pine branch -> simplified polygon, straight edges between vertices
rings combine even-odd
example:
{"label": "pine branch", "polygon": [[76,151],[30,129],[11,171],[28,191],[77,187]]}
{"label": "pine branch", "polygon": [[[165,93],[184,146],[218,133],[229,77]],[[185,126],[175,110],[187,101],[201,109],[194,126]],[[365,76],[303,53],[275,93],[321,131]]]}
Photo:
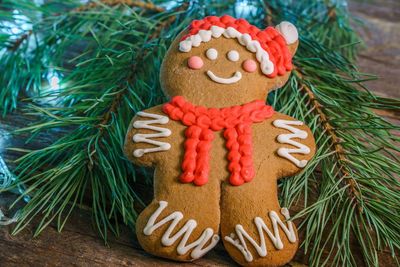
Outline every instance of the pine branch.
{"label": "pine branch", "polygon": [[[118,218],[120,213],[124,223],[134,224],[136,213],[133,207],[134,202],[142,206],[142,202],[130,185],[129,177],[135,178],[135,172],[130,163],[123,159],[122,147],[127,125],[135,110],[142,109],[147,98],[153,98],[147,105],[152,105],[152,101],[157,101],[158,97],[153,97],[154,78],[143,83],[144,78],[159,69],[147,70],[153,67],[153,57],[159,52],[164,52],[167,44],[163,38],[164,31],[176,23],[177,15],[188,7],[185,3],[176,10],[165,12],[158,17],[146,18],[136,14],[132,18],[117,10],[109,9],[104,10],[102,22],[95,22],[101,29],[87,31],[90,37],[80,30],[93,27],[91,20],[87,20],[88,25],[80,25],[80,20],[70,19],[78,16],[84,19],[93,15],[89,12],[76,13],[71,11],[60,23],[57,32],[59,47],[67,47],[72,35],[78,33],[87,39],[87,44],[81,55],[77,57],[80,61],[68,76],[69,85],[59,90],[51,91],[32,99],[51,98],[62,100],[57,107],[44,107],[32,106],[29,112],[33,115],[38,115],[44,119],[16,132],[40,132],[59,127],[75,128],[69,135],[61,138],[48,147],[30,152],[18,160],[19,164],[17,170],[19,182],[29,184],[26,194],[32,195],[32,199],[24,208],[14,233],[18,233],[41,211],[44,215],[35,233],[37,235],[53,220],[57,218],[59,229],[62,229],[70,212],[82,201],[85,192],[90,190],[95,224],[103,238],[107,240],[107,230],[118,233]],[[114,35],[112,39],[107,36],[97,36],[95,32],[103,32],[106,28]],[[182,25],[175,25],[175,35],[182,29]],[[88,57],[86,51],[91,51],[93,57]],[[144,92],[147,96],[139,97],[140,92]],[[137,42],[131,42],[132,36]],[[133,25],[131,29],[125,25]],[[115,33],[121,34],[120,39]],[[112,21],[106,24],[112,16]]]}
{"label": "pine branch", "polygon": [[[122,98],[129,90],[123,90],[116,94],[114,99],[109,110],[105,113],[102,120],[100,124],[95,126],[100,129],[101,133],[105,128],[101,127],[107,124],[110,120],[112,113],[116,114],[119,105]],[[160,12],[164,11],[164,9],[155,5],[147,3],[143,3],[134,1],[111,1],[105,0],[104,2],[110,5],[118,5],[114,2],[118,2],[119,5],[122,2],[128,2],[126,4],[130,6],[134,6],[143,8],[153,10]],[[138,62],[140,62],[151,52],[147,50],[143,52],[145,53],[141,53],[133,60],[134,64],[132,67],[132,74],[128,77],[127,81],[130,85],[134,83],[138,66]],[[176,20],[176,16],[171,16],[168,20],[160,24],[150,36],[149,41],[156,38],[159,38],[161,33],[163,29],[170,27],[175,20]],[[189,7],[187,3],[179,7],[176,11],[183,11]]]}
{"label": "pine branch", "polygon": [[[166,10],[163,8],[155,5],[151,3],[147,3],[139,1],[127,0],[100,0],[98,4],[98,2],[90,2],[74,9],[70,12],[81,12],[89,10],[94,8],[99,7],[99,3],[110,6],[111,7],[120,5],[124,5],[132,7],[137,7],[146,10],[158,12],[163,12]],[[19,38],[15,40],[13,44],[9,46],[9,50],[12,51],[16,51],[20,46],[23,42],[31,36],[33,32],[32,30],[28,30],[26,33],[22,34]],[[57,14],[60,15],[62,14]]]}
{"label": "pine branch", "polygon": [[321,122],[321,124],[325,132],[330,136],[332,144],[334,148],[335,153],[337,157],[338,163],[340,165],[338,168],[342,175],[341,179],[349,186],[349,196],[352,202],[354,201],[357,206],[360,213],[362,213],[362,206],[358,201],[360,194],[357,189],[356,182],[352,177],[350,173],[346,170],[346,166],[341,163],[348,161],[345,156],[344,149],[341,144],[342,140],[338,137],[333,127],[329,121],[328,116],[324,113],[323,109],[323,105],[318,101],[315,95],[312,91],[306,84],[302,84],[301,81],[304,78],[300,71],[297,68],[294,72],[295,75],[299,77],[300,86],[300,90],[304,90],[308,96],[312,104],[312,110],[315,110]]}
{"label": "pine branch", "polygon": [[21,44],[31,36],[33,32],[34,31],[30,30],[28,32],[23,34],[11,45],[8,48],[9,51],[15,51],[19,48]]}
{"label": "pine branch", "polygon": [[154,4],[140,1],[128,0],[100,0],[97,2],[90,2],[73,10],[75,12],[80,12],[95,8],[100,6],[100,3],[104,5],[107,5],[112,7],[120,5],[125,5],[131,7],[137,7],[141,9],[153,11],[158,12],[163,12],[166,10],[165,9]]}
{"label": "pine branch", "polygon": [[[103,126],[108,124],[113,114],[118,115],[118,108],[122,99],[124,95],[128,93],[128,88],[121,88],[121,90],[115,95],[109,110],[103,114],[103,118],[99,124],[94,127],[99,128],[99,138],[103,135],[106,128]],[[131,75],[127,79],[128,84],[134,84],[139,63],[152,51],[147,50],[142,53],[139,53],[133,61],[134,63],[131,69],[132,69]],[[167,20],[160,24],[150,36],[148,40],[149,41],[159,37],[163,29],[170,27],[175,20],[176,20],[176,16],[172,16]],[[151,6],[152,9],[160,12],[165,10],[152,4],[146,4]],[[182,6],[177,9],[177,11],[182,11],[188,8],[188,4],[183,4]],[[92,144],[91,151],[92,151],[91,155],[94,155],[96,150]],[[93,161],[89,161],[89,170],[93,168]],[[141,6],[137,3],[133,4],[132,1],[128,1],[130,5],[135,6]],[[110,1],[104,1],[111,5]],[[150,8],[147,6],[143,8]]]}
{"label": "pine branch", "polygon": [[[295,63],[298,68],[286,87],[269,97],[276,109],[306,122],[312,129],[317,140],[318,151],[315,158],[302,174],[283,181],[281,199],[284,205],[290,205],[301,202],[301,206],[306,207],[294,217],[302,219],[301,229],[305,232],[303,245],[312,266],[358,266],[355,257],[355,246],[362,251],[364,263],[368,266],[377,266],[380,251],[387,247],[397,262],[396,253],[400,247],[399,209],[397,203],[400,199],[398,191],[400,184],[395,175],[400,172],[400,164],[398,156],[400,139],[391,133],[400,130],[399,126],[393,125],[375,114],[370,108],[400,110],[400,100],[380,98],[369,92],[362,83],[372,77],[362,77],[348,58],[356,50],[355,46],[340,46],[341,42],[347,42],[349,35],[339,33],[330,34],[332,25],[338,23],[335,19],[341,19],[342,9],[335,7],[336,18],[332,10],[328,23],[315,26],[314,18],[319,18],[312,12],[319,13],[321,9],[312,10],[307,6],[291,4],[287,5],[277,1],[268,2],[277,12],[272,12],[273,21],[292,20],[300,29],[301,34],[300,46],[296,56]],[[331,46],[331,42],[324,37],[329,35],[335,38],[335,48]],[[307,16],[302,16],[302,12],[293,12],[301,9],[306,10]]]}
{"label": "pine branch", "polygon": [[328,12],[327,14],[328,18],[332,21],[336,21],[337,17],[336,9],[335,6],[331,6],[328,8]]}
{"label": "pine branch", "polygon": [[[42,46],[37,41],[42,35],[46,35],[47,31],[51,31],[41,20],[37,20],[39,14],[42,12],[44,16],[49,16],[55,22],[65,16],[65,12],[58,12],[63,9],[58,5],[53,9],[49,3],[49,7],[45,6],[38,6],[32,1],[27,1],[23,0],[19,2],[9,1],[5,1],[4,8],[10,10],[0,17],[0,20],[7,21],[14,21],[16,15],[12,13],[18,10],[28,15],[20,25],[14,25],[11,30],[5,28],[3,33],[5,33],[9,36],[0,41],[0,52],[3,47],[12,53],[0,54],[0,59],[8,69],[14,68],[8,73],[7,71],[0,80],[0,87],[4,89],[0,94],[0,109],[3,113],[3,116],[17,107],[17,103],[21,97],[28,95],[33,95],[40,96],[42,87],[47,81],[43,78],[53,72],[51,65],[58,65],[59,62],[55,61],[48,52],[47,43]],[[63,3],[67,8],[71,5],[75,7],[66,11],[68,15],[72,18],[79,16],[85,17],[85,12],[106,6],[114,8],[122,7],[134,7],[140,10],[161,13],[165,11],[164,8],[151,3],[129,0],[103,0],[89,3],[82,5],[80,1],[74,0],[68,0]],[[30,47],[39,45],[39,47],[35,47],[36,52],[42,50],[40,55],[37,56],[35,66],[37,68],[34,73],[31,72],[30,65],[25,60],[32,60],[30,57]],[[16,28],[23,33],[14,33]],[[30,41],[32,35],[39,36]],[[29,25],[32,29],[26,30]],[[47,62],[48,58],[52,62]]]}

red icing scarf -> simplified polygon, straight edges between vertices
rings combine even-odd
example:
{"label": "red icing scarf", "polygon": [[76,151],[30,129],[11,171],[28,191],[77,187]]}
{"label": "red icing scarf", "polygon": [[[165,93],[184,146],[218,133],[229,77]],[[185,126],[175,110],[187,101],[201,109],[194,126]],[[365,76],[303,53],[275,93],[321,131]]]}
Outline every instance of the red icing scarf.
{"label": "red icing scarf", "polygon": [[214,131],[224,130],[224,136],[226,140],[226,147],[228,150],[227,158],[229,162],[228,167],[230,174],[229,182],[233,185],[239,185],[251,181],[255,174],[252,156],[252,136],[251,127],[252,123],[261,122],[273,116],[274,112],[273,107],[265,105],[264,101],[258,100],[239,106],[223,108],[208,108],[201,106],[195,106],[186,100],[181,96],[177,96],[163,106],[163,111],[173,120],[180,121],[188,127],[185,132],[186,139],[184,145],[185,150],[182,165],[182,174],[179,180],[184,183],[188,183],[192,182],[196,185],[203,185],[208,182],[209,170],[209,154],[214,136]]}

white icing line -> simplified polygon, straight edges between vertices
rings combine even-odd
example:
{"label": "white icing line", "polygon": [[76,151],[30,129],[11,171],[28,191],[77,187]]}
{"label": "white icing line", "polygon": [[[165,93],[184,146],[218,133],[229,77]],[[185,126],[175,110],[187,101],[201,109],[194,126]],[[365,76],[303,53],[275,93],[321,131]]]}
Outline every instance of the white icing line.
{"label": "white icing line", "polygon": [[192,47],[198,47],[201,42],[207,42],[210,40],[209,37],[218,38],[222,36],[222,35],[227,38],[237,38],[240,44],[246,47],[250,51],[256,53],[256,58],[260,63],[262,72],[267,75],[271,74],[274,70],[274,64],[270,61],[268,53],[261,47],[260,43],[256,40],[252,40],[250,35],[246,33],[244,35],[232,27],[224,28],[214,25],[208,30],[201,30],[195,35],[193,35],[184,40],[179,43],[179,50],[182,52],[189,52]]}
{"label": "white icing line", "polygon": [[166,124],[169,122],[169,118],[165,116],[143,112],[138,112],[137,115],[141,117],[153,118],[153,120],[144,120],[142,121],[138,120],[133,123],[133,127],[137,129],[147,129],[152,130],[157,132],[153,133],[146,134],[138,133],[133,136],[133,142],[137,143],[141,142],[151,144],[157,147],[150,148],[138,149],[134,150],[133,154],[135,157],[139,157],[143,156],[143,154],[152,152],[165,151],[170,149],[171,145],[167,142],[163,142],[151,139],[152,138],[167,137],[171,135],[171,130],[164,128],[151,125],[154,124]]}
{"label": "white icing line", "polygon": [[223,84],[232,84],[238,82],[242,77],[242,76],[241,72],[237,71],[234,74],[234,75],[229,78],[222,78],[215,75],[212,71],[208,70],[207,73],[208,77],[215,82]]}
{"label": "white icing line", "polygon": [[[147,224],[142,232],[149,237],[156,229],[171,221],[171,223],[161,238],[162,245],[167,246],[173,245],[178,239],[182,238],[177,247],[177,253],[182,256],[192,249],[191,258],[198,259],[212,249],[219,241],[219,236],[215,234],[211,228],[207,228],[203,231],[201,236],[190,244],[186,244],[193,231],[197,226],[197,222],[192,219],[188,220],[182,228],[172,236],[171,236],[179,222],[183,219],[183,214],[177,210],[156,223],[157,219],[165,208],[168,206],[168,202],[164,201],[159,201],[159,207],[150,217]],[[209,241],[210,241],[210,245],[205,246]]]}
{"label": "white icing line", "polygon": [[304,168],[308,162],[307,160],[299,160],[290,154],[295,153],[306,155],[310,153],[310,149],[309,147],[294,140],[292,138],[306,139],[308,136],[307,132],[291,126],[290,125],[300,126],[304,123],[300,121],[280,120],[275,120],[273,123],[274,126],[279,128],[286,129],[292,133],[286,134],[282,134],[278,135],[277,140],[280,143],[285,144],[289,144],[294,146],[298,148],[279,148],[277,152],[279,156],[283,157],[293,162],[296,166],[300,168]]}
{"label": "white icing line", "polygon": [[[265,239],[264,232],[266,232],[271,241],[275,247],[275,248],[279,250],[283,249],[283,243],[280,237],[278,225],[282,229],[291,243],[295,243],[297,239],[292,222],[291,221],[287,221],[287,227],[283,222],[275,211],[270,211],[269,216],[272,224],[273,232],[268,228],[262,218],[256,217],[254,220],[260,239],[260,244],[257,243],[245,230],[242,225],[238,224],[235,227],[235,233],[233,233],[229,236],[225,236],[224,239],[238,249],[242,253],[248,263],[253,261],[253,256],[249,250],[246,243],[245,237],[255,249],[260,257],[265,257],[267,254],[267,248]],[[286,220],[290,219],[289,211],[285,208],[281,208],[281,213],[285,218]]]}

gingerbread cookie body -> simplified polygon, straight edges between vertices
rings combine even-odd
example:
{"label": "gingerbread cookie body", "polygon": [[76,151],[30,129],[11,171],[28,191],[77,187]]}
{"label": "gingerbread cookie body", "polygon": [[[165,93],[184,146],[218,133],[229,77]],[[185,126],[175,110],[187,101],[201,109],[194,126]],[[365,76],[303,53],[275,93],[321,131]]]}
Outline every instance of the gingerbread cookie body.
{"label": "gingerbread cookie body", "polygon": [[191,26],[179,36],[171,46],[163,62],[161,73],[161,80],[164,91],[172,98],[170,102],[138,113],[133,119],[126,138],[125,153],[137,165],[154,166],[154,200],[138,217],[136,231],[140,243],[145,250],[158,256],[181,261],[191,261],[204,255],[221,240],[231,257],[241,265],[256,266],[277,266],[287,263],[294,255],[299,244],[295,225],[291,222],[288,210],[279,206],[277,190],[277,179],[295,174],[303,169],[315,152],[315,143],[311,132],[303,123],[286,115],[275,112],[272,107],[265,104],[265,99],[269,91],[279,88],[287,81],[292,67],[291,59],[297,49],[297,32],[292,24],[284,22],[275,28],[269,27],[262,31],[241,19],[237,20],[228,16],[218,17],[208,17],[203,20],[192,22]]}

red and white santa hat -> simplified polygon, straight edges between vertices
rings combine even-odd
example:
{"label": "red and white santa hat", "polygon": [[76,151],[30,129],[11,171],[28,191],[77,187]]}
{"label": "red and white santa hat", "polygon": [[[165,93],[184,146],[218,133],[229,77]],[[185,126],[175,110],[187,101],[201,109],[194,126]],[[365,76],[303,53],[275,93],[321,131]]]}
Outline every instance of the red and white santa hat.
{"label": "red and white santa hat", "polygon": [[295,43],[298,39],[298,33],[296,27],[289,22],[282,22],[274,28],[270,26],[263,30],[261,30],[244,19],[236,19],[227,15],[221,17],[213,16],[208,16],[201,20],[193,20],[189,27],[189,34],[183,36],[179,44],[179,50],[182,52],[189,52],[194,47],[198,47],[203,42],[207,42],[214,38],[219,38],[223,36],[227,38],[236,38],[240,44],[244,46],[250,51],[256,53],[257,60],[260,64],[262,72],[269,77],[272,78],[278,75],[283,75],[292,69],[292,56],[288,49],[288,45]]}

